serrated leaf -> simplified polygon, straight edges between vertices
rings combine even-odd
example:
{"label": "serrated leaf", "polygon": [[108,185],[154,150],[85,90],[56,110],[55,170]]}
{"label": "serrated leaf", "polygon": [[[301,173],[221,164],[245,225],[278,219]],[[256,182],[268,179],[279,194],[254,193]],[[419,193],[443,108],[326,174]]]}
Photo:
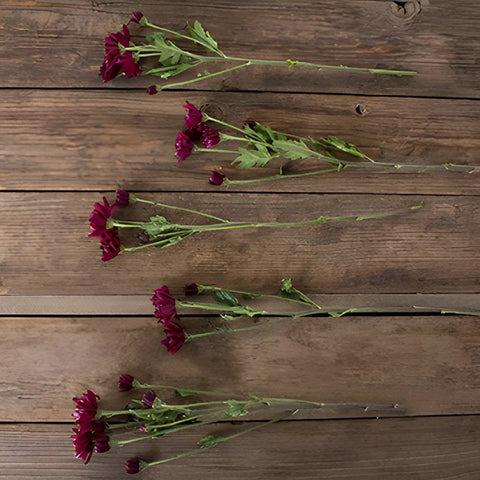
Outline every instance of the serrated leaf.
{"label": "serrated leaf", "polygon": [[154,238],[159,235],[166,232],[173,231],[174,225],[169,222],[164,216],[157,215],[150,218],[149,222],[144,224],[142,228],[150,237]]}
{"label": "serrated leaf", "polygon": [[174,43],[166,38],[164,34],[160,32],[156,32],[146,37],[148,43],[155,46],[160,52],[158,61],[160,62],[163,67],[174,67],[165,70],[155,69],[148,71],[149,74],[159,75],[163,78],[168,78],[178,74],[197,64],[198,62],[189,56],[188,52],[184,51]]}
{"label": "serrated leaf", "polygon": [[213,38],[209,32],[204,29],[200,22],[197,19],[194,23],[193,27],[187,23],[187,27],[190,33],[190,37],[210,51],[224,56],[224,55],[218,48],[218,44]]}
{"label": "serrated leaf", "polygon": [[312,151],[308,147],[303,140],[274,140],[272,144],[272,148],[282,156],[288,159],[293,160],[304,159],[312,156]]}
{"label": "serrated leaf", "polygon": [[248,412],[245,407],[245,402],[241,402],[236,400],[228,400],[227,403],[229,407],[225,413],[226,418],[234,418],[246,415]]}
{"label": "serrated leaf", "polygon": [[292,280],[290,279],[281,279],[281,295],[282,297],[294,300],[319,308],[319,306],[314,302],[306,295],[297,289],[293,287]]}
{"label": "serrated leaf", "polygon": [[238,151],[240,154],[237,158],[233,160],[232,164],[237,164],[236,167],[240,169],[244,169],[254,167],[262,167],[266,165],[270,160],[279,155],[272,155],[267,151],[251,150],[240,147],[239,146]]}
{"label": "serrated leaf", "polygon": [[334,136],[330,136],[317,140],[311,139],[313,146],[316,150],[322,149],[329,150],[334,150],[343,152],[362,158],[368,158],[366,155],[359,151],[356,146]]}
{"label": "serrated leaf", "polygon": [[218,440],[215,436],[211,435],[207,435],[197,442],[197,445],[201,448],[209,448],[217,446]]}
{"label": "serrated leaf", "polygon": [[237,298],[228,290],[224,289],[219,289],[221,290],[216,290],[213,295],[214,295],[215,300],[220,304],[234,307],[240,305],[240,304]]}

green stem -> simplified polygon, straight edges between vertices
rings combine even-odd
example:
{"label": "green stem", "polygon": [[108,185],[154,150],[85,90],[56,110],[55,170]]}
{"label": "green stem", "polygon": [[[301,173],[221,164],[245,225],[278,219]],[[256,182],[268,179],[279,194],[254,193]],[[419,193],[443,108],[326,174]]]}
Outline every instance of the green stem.
{"label": "green stem", "polygon": [[398,209],[389,211],[360,215],[351,215],[327,217],[323,216],[319,217],[316,219],[297,222],[235,222],[237,223],[231,222],[227,224],[201,225],[197,225],[193,226],[189,225],[177,225],[178,228],[198,232],[218,230],[225,230],[243,228],[274,228],[278,227],[283,228],[299,227],[303,226],[325,224],[325,223],[351,220],[355,220],[359,221],[367,219],[382,218],[403,213],[421,208],[421,205],[417,205],[407,208],[409,209]]}
{"label": "green stem", "polygon": [[224,442],[241,436],[245,434],[263,427],[278,421],[278,419],[274,419],[267,422],[255,426],[234,434],[225,437],[221,437],[215,438],[215,442],[212,446],[204,448],[200,448],[177,455],[169,458],[148,463],[145,468],[165,463],[204,452],[217,445]]}
{"label": "green stem", "polygon": [[[242,129],[233,125],[223,121],[210,116],[208,114],[204,113],[203,112],[203,117],[205,121],[209,120],[223,126],[225,126],[231,129],[239,132],[243,134],[243,135],[247,135],[249,134]],[[237,153],[239,152],[234,152]]]}
{"label": "green stem", "polygon": [[232,184],[236,184],[240,185],[243,184],[256,183],[266,181],[271,181],[275,180],[284,179],[304,177],[317,175],[326,173],[339,172],[338,168],[333,168],[331,169],[324,169],[310,172],[294,174],[278,174],[266,177],[260,178],[251,179],[243,180],[232,180],[226,177],[222,180],[228,185]]}
{"label": "green stem", "polygon": [[234,154],[238,155],[239,152],[236,150],[229,150],[223,149],[209,148],[195,147],[194,152],[206,152],[210,153],[214,152],[215,153],[219,153]]}
{"label": "green stem", "polygon": [[186,85],[221,75],[225,73],[231,72],[250,65],[252,63],[248,62],[243,64],[232,67],[216,72],[204,75],[188,80],[182,82],[178,82],[165,85],[156,85],[158,90],[164,90],[168,88],[172,88]]}
{"label": "green stem", "polygon": [[244,307],[240,305],[236,306],[218,305],[199,303],[176,300],[176,305],[179,306],[191,308],[199,308],[199,309],[215,311],[224,313],[227,312],[243,315],[251,316],[258,315],[265,315],[269,313],[265,311],[255,311],[247,307]]}
{"label": "green stem", "polygon": [[[378,69],[362,67],[350,67],[341,65],[337,66],[332,65],[316,64],[309,62],[288,60],[282,61],[254,59],[249,59],[238,57],[234,57],[226,56],[224,61],[244,62],[248,61],[252,64],[279,66],[287,66],[290,68],[294,66],[298,66],[314,68],[321,70],[346,71],[354,72],[380,74],[401,75],[407,75],[412,76],[417,74],[417,72],[413,71]],[[219,61],[214,57],[205,57],[215,59],[214,61]]]}
{"label": "green stem", "polygon": [[247,327],[231,329],[219,329],[211,331],[198,334],[190,334],[186,333],[186,341],[196,338],[205,337],[207,336],[227,333],[233,333],[246,331],[256,329],[262,326],[259,323],[258,325]]}
{"label": "green stem", "polygon": [[157,206],[174,210],[181,211],[201,216],[215,220],[225,223],[229,223],[229,221],[216,216],[199,211],[187,208],[175,206],[158,202],[154,202],[149,200],[142,199],[131,194],[130,193],[130,198],[132,202],[136,201],[137,202],[149,204],[155,206]]}

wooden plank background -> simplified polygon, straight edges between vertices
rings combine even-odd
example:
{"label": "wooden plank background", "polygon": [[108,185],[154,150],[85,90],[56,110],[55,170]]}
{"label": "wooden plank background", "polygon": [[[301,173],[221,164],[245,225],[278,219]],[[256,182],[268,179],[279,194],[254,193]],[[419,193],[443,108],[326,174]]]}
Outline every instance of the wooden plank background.
{"label": "wooden plank background", "polygon": [[[74,458],[70,438],[72,398],[89,387],[101,395],[102,406],[123,406],[124,396],[115,391],[117,375],[128,371],[142,380],[229,391],[329,401],[397,402],[406,408],[406,414],[335,409],[305,412],[193,457],[144,472],[141,477],[244,479],[477,479],[480,419],[480,316],[440,315],[438,309],[480,310],[478,174],[350,169],[333,175],[217,188],[207,182],[213,167],[238,180],[276,173],[274,167],[244,172],[232,168],[228,157],[198,154],[178,166],[173,155],[176,132],[183,127],[183,101],[187,99],[219,118],[238,125],[251,118],[286,132],[317,137],[333,134],[357,145],[375,160],[388,162],[480,165],[479,12],[477,2],[464,0],[449,4],[435,0],[384,1],[373,0],[274,2],[217,0],[210,2],[136,1],[0,1],[0,326],[3,335],[0,353],[0,478],[123,479],[125,457],[137,455],[153,460],[190,449],[196,438],[189,430],[162,441],[96,456],[86,468]],[[416,77],[394,77],[257,67],[151,97],[144,90],[152,78],[119,79],[104,85],[98,75],[105,35],[127,21],[133,10],[142,10],[150,20],[179,31],[198,18],[230,55],[419,71]],[[191,281],[276,294],[282,277],[292,277],[296,286],[330,307],[384,307],[385,314],[296,320],[264,319],[257,331],[198,339],[171,356],[161,346],[162,333],[151,314],[150,291],[166,283],[176,295]],[[125,254],[102,264],[96,239],[88,239],[88,214],[103,195],[112,198],[117,187],[153,200],[200,209],[238,221],[296,221],[327,215],[367,213],[422,204],[422,209],[389,218],[286,230],[249,230],[200,234],[168,249]],[[216,317],[181,310],[182,322],[192,333],[222,323]],[[244,422],[216,424],[204,432],[236,432],[265,417]],[[152,210],[135,204],[119,214],[125,218],[148,217]],[[293,171],[305,171],[316,164],[306,161],[287,167]],[[169,218],[187,222],[189,215],[168,213]]]}

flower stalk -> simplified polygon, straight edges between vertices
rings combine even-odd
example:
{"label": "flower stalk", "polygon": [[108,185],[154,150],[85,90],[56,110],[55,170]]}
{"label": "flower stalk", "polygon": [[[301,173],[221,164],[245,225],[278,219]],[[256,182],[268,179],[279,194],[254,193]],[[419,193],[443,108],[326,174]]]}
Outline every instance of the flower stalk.
{"label": "flower stalk", "polygon": [[[351,221],[360,221],[368,219],[376,219],[418,210],[422,205],[415,205],[407,208],[371,213],[336,216],[320,216],[314,219],[289,222],[242,222],[232,221],[201,211],[142,199],[123,190],[117,190],[117,199],[111,206],[104,196],[103,205],[95,202],[94,209],[89,216],[91,232],[88,236],[99,237],[102,251],[102,260],[107,261],[124,252],[131,252],[150,247],[164,248],[172,246],[193,235],[205,232],[228,230],[236,230],[246,228],[299,228],[307,226],[317,226],[332,222]],[[172,222],[162,215],[153,215],[148,221],[122,220],[112,217],[119,207],[123,208],[134,202],[143,203],[175,211],[180,211],[191,214],[197,217],[207,218],[216,222],[209,224],[189,224]],[[120,229],[137,229],[142,240],[139,245],[125,246],[121,244],[119,233]]]}
{"label": "flower stalk", "polygon": [[[363,153],[354,145],[334,136],[329,136],[318,139],[300,136],[278,131],[256,122],[247,122],[241,128],[202,112],[191,103],[187,102],[182,106],[187,110],[185,125],[188,129],[178,133],[175,153],[180,163],[190,155],[204,152],[232,156],[231,164],[239,169],[260,168],[267,166],[272,159],[281,158],[291,161],[310,159],[322,165],[321,169],[297,173],[286,173],[285,164],[280,166],[278,174],[265,177],[240,180],[231,179],[217,171],[213,171],[209,181],[213,184],[242,185],[265,181],[282,180],[333,173],[352,168],[433,171],[445,170],[455,172],[471,173],[480,171],[480,166],[461,165],[452,163],[436,164],[413,164],[397,162],[383,162],[374,160]],[[212,133],[217,131],[208,126],[206,122],[214,123],[220,127],[230,129],[234,134],[218,131],[214,142],[203,142],[203,129],[208,128],[209,138],[212,138]],[[202,143],[203,148],[196,144],[199,139]],[[235,142],[238,146],[234,149],[231,142]],[[226,141],[230,148],[222,147]]]}
{"label": "flower stalk", "polygon": [[[327,65],[291,59],[281,60],[260,59],[231,56],[222,51],[210,33],[204,29],[200,22],[196,21],[191,25],[187,23],[188,35],[151,23],[141,12],[135,12],[130,21],[154,31],[146,35],[144,43],[138,45],[132,42],[129,27],[124,24],[122,32],[110,33],[105,39],[105,58],[100,70],[100,74],[105,83],[122,74],[128,78],[140,75],[150,75],[157,76],[165,80],[195,68],[197,72],[194,77],[182,81],[164,84],[156,84],[149,88],[148,93],[153,94],[159,91],[195,83],[255,65],[285,67],[290,70],[300,67],[314,69],[318,71],[338,71],[354,73],[385,74],[399,76],[413,76],[418,73],[413,71],[382,69],[366,67],[352,67],[341,65]],[[158,58],[158,66],[149,67],[143,59]],[[213,72],[207,71],[204,67],[228,64]],[[198,47],[204,50],[206,54],[197,53]]]}
{"label": "flower stalk", "polygon": [[[280,295],[265,294],[225,288],[211,285],[190,284],[185,286],[185,295],[189,298],[200,295],[210,297],[210,302],[185,300],[173,297],[165,285],[155,291],[151,301],[155,308],[155,316],[159,323],[163,325],[166,338],[161,342],[167,349],[169,353],[174,354],[186,343],[203,337],[248,331],[264,327],[265,323],[259,320],[266,317],[279,318],[286,320],[293,320],[309,317],[320,317],[326,316],[337,318],[347,315],[355,315],[369,313],[390,313],[397,314],[401,312],[407,313],[417,310],[424,310],[428,307],[409,306],[385,307],[353,307],[345,306],[338,308],[326,308],[321,306],[309,296],[293,286],[291,279],[281,279]],[[193,309],[211,314],[218,314],[223,320],[227,321],[227,327],[218,327],[205,332],[193,334],[189,333],[181,324],[177,308],[188,309]],[[428,308],[429,311],[444,314],[471,315],[480,315],[480,312],[468,311],[450,310],[443,308]],[[255,323],[249,326],[233,327],[234,321],[242,319],[255,319]],[[275,300],[275,309],[266,308],[262,299]],[[261,308],[257,307],[255,302],[260,302]]]}
{"label": "flower stalk", "polygon": [[[119,390],[124,392],[135,388],[150,389],[140,398],[132,398],[123,410],[101,410],[98,404],[99,396],[89,390],[80,397],[73,399],[76,405],[73,415],[76,425],[72,436],[76,456],[88,463],[94,453],[105,453],[113,444],[125,446],[144,440],[157,438],[184,430],[213,424],[223,420],[233,420],[253,413],[264,412],[265,417],[274,417],[269,420],[229,435],[218,437],[211,434],[204,436],[197,442],[198,448],[163,459],[149,462],[133,456],[127,460],[125,466],[127,473],[135,474],[147,468],[183,458],[196,454],[283,419],[301,410],[330,408],[341,409],[349,409],[353,408],[362,410],[398,414],[404,414],[405,408],[395,404],[381,404],[357,402],[324,402],[300,399],[263,397],[255,395],[228,394],[194,389],[142,383],[129,374],[122,374],[118,381]],[[164,402],[152,388],[171,390],[180,398],[202,395],[214,397],[210,400],[185,401],[172,404]]]}

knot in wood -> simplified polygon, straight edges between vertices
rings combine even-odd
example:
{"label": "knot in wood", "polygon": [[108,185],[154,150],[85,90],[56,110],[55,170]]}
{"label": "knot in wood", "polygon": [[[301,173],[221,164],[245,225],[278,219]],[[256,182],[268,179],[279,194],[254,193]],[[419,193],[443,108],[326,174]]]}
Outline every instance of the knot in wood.
{"label": "knot in wood", "polygon": [[420,13],[422,9],[422,0],[410,0],[406,1],[394,0],[391,4],[391,11],[395,20],[395,23],[400,22],[404,24],[408,25],[412,24]]}
{"label": "knot in wood", "polygon": [[214,103],[206,103],[202,105],[201,104],[200,109],[201,111],[214,118],[221,119],[225,116],[222,109],[218,104]]}

